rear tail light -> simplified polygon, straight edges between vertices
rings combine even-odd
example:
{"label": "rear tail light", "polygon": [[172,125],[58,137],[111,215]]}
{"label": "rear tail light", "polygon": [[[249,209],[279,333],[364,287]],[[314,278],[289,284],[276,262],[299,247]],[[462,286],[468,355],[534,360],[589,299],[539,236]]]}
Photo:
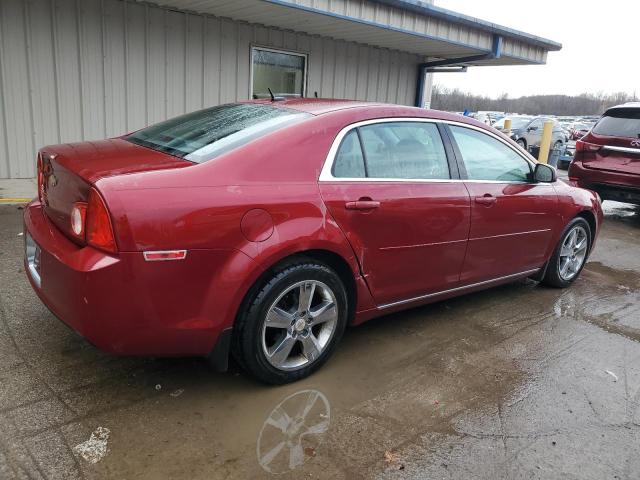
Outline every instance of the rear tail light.
{"label": "rear tail light", "polygon": [[41,154],[38,154],[37,159],[37,182],[38,194],[38,198],[41,203],[43,202],[42,194],[44,174],[43,176],[43,163]]}
{"label": "rear tail light", "polygon": [[71,229],[74,235],[81,240],[85,240],[85,229],[86,221],[87,203],[81,202],[76,202],[73,207],[70,218],[71,222]]}
{"label": "rear tail light", "polygon": [[117,252],[117,248],[114,235],[110,216],[103,199],[99,193],[93,187],[90,191],[88,204],[86,214],[86,242],[90,245],[102,250],[113,253]]}
{"label": "rear tail light", "polygon": [[51,174],[51,161],[56,158],[56,154],[44,154],[39,153],[37,157],[37,176],[38,198],[42,204],[47,204],[47,183],[48,179]]}
{"label": "rear tail light", "polygon": [[603,146],[586,142],[581,140],[577,140],[575,146],[576,152],[595,152],[599,151],[602,147]]}

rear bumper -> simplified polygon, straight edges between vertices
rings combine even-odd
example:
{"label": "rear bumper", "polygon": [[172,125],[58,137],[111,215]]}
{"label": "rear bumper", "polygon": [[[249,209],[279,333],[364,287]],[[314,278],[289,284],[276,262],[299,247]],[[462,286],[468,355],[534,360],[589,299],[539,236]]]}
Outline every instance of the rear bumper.
{"label": "rear bumper", "polygon": [[[230,326],[234,314],[227,290],[238,287],[218,278],[228,262],[237,256],[237,252],[225,250],[210,250],[190,251],[185,260],[169,262],[145,262],[141,252],[121,252],[116,257],[90,247],[80,247],[66,238],[45,216],[39,203],[34,202],[25,209],[24,218],[25,237],[29,235],[40,248],[38,280],[25,255],[25,270],[33,288],[45,305],[62,321],[101,350],[119,355],[180,356],[205,356],[211,353],[222,331]],[[220,288],[213,288],[217,281]]]}
{"label": "rear bumper", "polygon": [[636,204],[640,205],[640,176],[636,175],[609,171],[592,169],[584,167],[581,162],[571,162],[568,174],[570,178],[577,178],[577,186],[595,191],[600,195],[603,200],[611,200]]}

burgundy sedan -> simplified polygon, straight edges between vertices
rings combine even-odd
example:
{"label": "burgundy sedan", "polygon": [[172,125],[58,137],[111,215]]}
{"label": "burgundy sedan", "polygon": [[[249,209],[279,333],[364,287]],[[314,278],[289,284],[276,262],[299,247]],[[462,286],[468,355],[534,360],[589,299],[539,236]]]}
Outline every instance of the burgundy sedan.
{"label": "burgundy sedan", "polygon": [[188,114],[115,139],[44,147],[38,154],[39,197],[25,209],[25,268],[34,290],[56,316],[102,350],[118,355],[205,356],[219,369],[226,369],[229,354],[250,374],[267,383],[283,383],[303,378],[321,366],[334,351],[347,325],[355,325],[377,316],[528,277],[556,287],[567,287],[577,278],[593,246],[603,217],[599,198],[593,193],[556,180],[555,169],[538,163],[507,137],[475,120],[441,112],[400,106],[328,100],[291,99],[222,105]]}

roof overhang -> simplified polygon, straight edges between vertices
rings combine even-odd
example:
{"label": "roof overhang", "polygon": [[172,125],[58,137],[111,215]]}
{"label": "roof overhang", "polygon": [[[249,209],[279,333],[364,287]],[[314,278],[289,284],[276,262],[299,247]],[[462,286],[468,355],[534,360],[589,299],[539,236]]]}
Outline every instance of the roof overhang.
{"label": "roof overhang", "polygon": [[[547,52],[560,49],[561,45],[555,42],[460,14],[415,0],[343,0],[339,2],[300,0],[149,0],[145,2],[181,10],[230,18],[234,20],[376,46],[415,54],[432,60],[443,59],[469,59],[463,65],[493,65],[538,64],[545,63]],[[501,55],[492,55],[497,37],[502,38]]]}

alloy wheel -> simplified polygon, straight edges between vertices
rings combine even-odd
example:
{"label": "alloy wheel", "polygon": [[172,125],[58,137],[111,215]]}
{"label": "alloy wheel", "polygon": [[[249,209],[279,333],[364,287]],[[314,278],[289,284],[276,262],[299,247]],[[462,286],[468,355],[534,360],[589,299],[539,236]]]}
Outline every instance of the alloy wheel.
{"label": "alloy wheel", "polygon": [[267,361],[274,367],[281,370],[295,370],[306,366],[318,359],[328,346],[336,329],[338,321],[338,305],[335,294],[325,283],[315,280],[308,280],[293,284],[282,292],[268,310],[262,327],[262,348]]}
{"label": "alloy wheel", "polygon": [[587,255],[588,243],[588,234],[584,227],[580,225],[576,225],[566,235],[561,247],[558,265],[558,272],[560,277],[565,281],[569,281],[577,275],[585,261]]}

